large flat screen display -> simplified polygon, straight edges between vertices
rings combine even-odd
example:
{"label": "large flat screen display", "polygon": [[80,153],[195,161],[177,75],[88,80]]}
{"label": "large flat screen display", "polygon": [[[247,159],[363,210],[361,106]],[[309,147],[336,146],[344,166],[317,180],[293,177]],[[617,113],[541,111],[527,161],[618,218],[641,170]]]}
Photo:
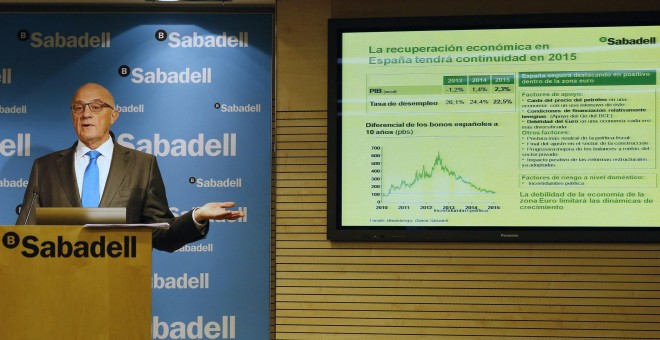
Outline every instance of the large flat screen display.
{"label": "large flat screen display", "polygon": [[660,68],[660,12],[648,13],[573,14],[422,18],[340,19],[329,21],[329,72],[328,239],[335,240],[388,241],[660,242],[659,137],[658,110],[660,106],[658,75]]}

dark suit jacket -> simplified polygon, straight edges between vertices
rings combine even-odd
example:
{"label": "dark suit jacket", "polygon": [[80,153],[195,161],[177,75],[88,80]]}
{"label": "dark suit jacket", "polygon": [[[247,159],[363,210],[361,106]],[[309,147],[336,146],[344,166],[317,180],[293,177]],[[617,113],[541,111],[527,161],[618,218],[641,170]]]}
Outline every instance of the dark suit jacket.
{"label": "dark suit jacket", "polygon": [[[160,250],[174,251],[191,242],[204,238],[208,228],[208,223],[204,230],[199,231],[192,218],[192,211],[175,218],[169,209],[165,188],[155,156],[115,144],[109,173],[99,207],[126,207],[127,223],[142,223],[169,222],[171,227],[167,230],[159,229],[153,231],[153,247]],[[35,160],[33,164],[28,185],[25,192],[22,208],[16,224],[36,224],[33,212],[26,222],[26,214],[36,192],[34,207],[81,207],[81,201],[75,175],[74,164],[75,144],[73,147],[46,155]]]}

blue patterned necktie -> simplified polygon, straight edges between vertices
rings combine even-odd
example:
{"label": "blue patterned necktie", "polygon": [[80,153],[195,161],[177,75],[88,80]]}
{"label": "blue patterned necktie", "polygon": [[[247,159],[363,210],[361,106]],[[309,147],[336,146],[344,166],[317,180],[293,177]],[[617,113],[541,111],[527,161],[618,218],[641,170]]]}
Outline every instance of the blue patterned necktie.
{"label": "blue patterned necktie", "polygon": [[98,151],[92,150],[87,153],[90,157],[90,161],[86,169],[84,174],[82,196],[82,206],[86,208],[89,207],[94,208],[98,207],[100,199],[99,186],[99,170],[97,164],[97,159],[100,154]]}

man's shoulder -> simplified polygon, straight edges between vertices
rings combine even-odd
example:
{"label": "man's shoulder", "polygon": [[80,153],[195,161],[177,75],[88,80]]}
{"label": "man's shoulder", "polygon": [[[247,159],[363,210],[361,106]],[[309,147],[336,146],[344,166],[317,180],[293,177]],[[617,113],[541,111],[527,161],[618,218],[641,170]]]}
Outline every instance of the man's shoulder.
{"label": "man's shoulder", "polygon": [[152,154],[151,154],[138,150],[124,146],[118,143],[114,143],[115,151],[128,156],[133,157],[140,159],[149,159],[154,158],[156,157]]}
{"label": "man's shoulder", "polygon": [[42,162],[55,160],[66,156],[76,151],[74,147],[69,147],[69,148],[56,151],[43,155],[37,158],[36,161]]}

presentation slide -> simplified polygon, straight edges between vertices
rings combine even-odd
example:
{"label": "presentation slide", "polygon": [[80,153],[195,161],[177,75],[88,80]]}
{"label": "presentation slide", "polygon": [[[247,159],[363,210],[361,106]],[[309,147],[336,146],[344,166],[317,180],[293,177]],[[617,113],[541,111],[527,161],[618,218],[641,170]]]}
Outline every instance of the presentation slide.
{"label": "presentation slide", "polygon": [[498,226],[521,227],[660,227],[658,176],[659,92],[657,72],[660,68],[660,26],[632,27],[593,27],[375,32],[344,32],[341,48],[341,225],[375,227],[480,227]]}

